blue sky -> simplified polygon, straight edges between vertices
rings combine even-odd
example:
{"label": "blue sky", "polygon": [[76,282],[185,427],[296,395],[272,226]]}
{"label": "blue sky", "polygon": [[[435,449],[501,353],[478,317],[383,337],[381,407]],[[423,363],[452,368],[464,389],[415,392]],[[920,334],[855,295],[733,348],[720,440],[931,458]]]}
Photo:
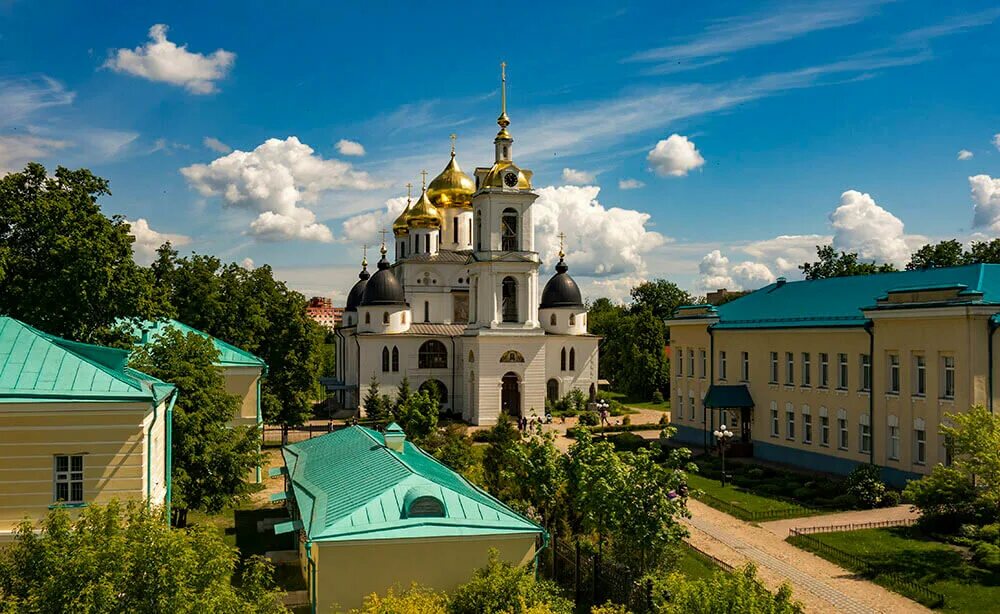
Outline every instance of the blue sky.
{"label": "blue sky", "polygon": [[510,115],[517,163],[535,170],[541,256],[551,262],[560,230],[568,235],[571,270],[589,296],[624,296],[637,280],[665,276],[694,291],[762,285],[778,275],[791,276],[819,242],[902,264],[923,241],[957,237],[964,241],[1000,235],[1000,46],[1000,7],[994,2],[821,2],[605,3],[445,4],[258,2],[87,3],[0,1],[0,168],[19,169],[27,159],[90,169],[111,180],[114,194],[103,202],[105,211],[132,220],[141,262],[158,241],[171,237],[182,249],[270,265],[297,290],[343,299],[357,271],[361,243],[378,241],[376,231],[400,209],[406,181],[418,182],[421,168],[435,175],[447,162],[450,132],[458,133],[459,160],[467,171],[490,162],[498,103],[499,61],[508,61]]}

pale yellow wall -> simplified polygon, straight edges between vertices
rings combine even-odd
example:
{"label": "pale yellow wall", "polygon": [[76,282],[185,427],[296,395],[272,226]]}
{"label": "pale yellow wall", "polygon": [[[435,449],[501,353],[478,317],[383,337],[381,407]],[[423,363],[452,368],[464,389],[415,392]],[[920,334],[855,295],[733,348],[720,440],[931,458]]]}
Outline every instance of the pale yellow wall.
{"label": "pale yellow wall", "polygon": [[[750,391],[755,403],[752,432],[754,440],[859,462],[869,460],[869,453],[861,451],[859,422],[869,413],[869,393],[861,390],[861,355],[870,353],[869,336],[862,328],[832,328],[757,330],[715,330],[714,335],[714,355],[707,356],[709,364],[704,377],[700,374],[700,350],[711,351],[708,322],[671,322],[672,419],[680,425],[702,428],[704,395],[707,391],[713,360],[716,383],[740,384],[740,352],[750,353]],[[868,312],[874,318],[875,344],[872,372],[874,402],[872,437],[875,463],[912,473],[926,473],[944,458],[938,428],[946,413],[965,411],[974,403],[987,404],[987,315],[963,311],[940,312],[908,310],[904,313]],[[941,399],[940,356],[948,354],[956,358],[956,389],[954,399]],[[914,354],[921,353],[926,357],[927,394],[922,397],[913,394]],[[920,464],[914,461],[914,419],[920,417],[926,421],[926,463]],[[900,394],[888,394],[888,354],[900,355]],[[887,459],[890,415],[898,421],[900,430],[899,459]],[[845,410],[848,422],[848,449],[838,449],[837,424],[839,410]],[[836,390],[839,353],[848,354],[848,389]],[[820,355],[823,351],[829,355],[830,382],[827,389],[819,387]],[[830,423],[830,446],[820,445],[820,411],[825,407]],[[785,385],[785,352],[795,354],[794,385]],[[795,439],[787,439],[786,406],[791,403],[796,415]],[[803,442],[803,410],[806,406],[812,417],[812,443]],[[810,353],[811,385],[807,387],[802,384],[802,352]],[[770,383],[770,351],[779,352],[778,384]],[[778,404],[779,436],[772,436],[770,418],[771,402]],[[727,352],[727,379],[721,379],[719,361],[721,351]],[[689,372],[688,349],[695,350],[695,374]],[[696,404],[694,421],[690,416],[690,398],[693,392]],[[678,360],[684,360],[684,376],[678,376]],[[679,395],[684,397],[683,411],[679,408]]]}
{"label": "pale yellow wall", "polygon": [[503,560],[519,565],[528,565],[534,558],[536,537],[533,533],[507,536],[395,540],[337,543],[313,542],[313,552],[317,567],[317,612],[345,611],[361,606],[365,596],[373,593],[384,595],[390,587],[396,586],[406,590],[413,582],[440,591],[450,591],[470,579],[475,570],[486,566],[490,549],[496,549]]}
{"label": "pale yellow wall", "polygon": [[[54,404],[0,404],[0,431],[4,435],[0,445],[0,539],[23,519],[37,520],[45,516],[54,502],[54,456],[84,454],[84,502],[89,503],[106,503],[114,498],[146,498],[146,436],[154,414],[150,405],[130,403]],[[165,405],[160,405],[153,431],[152,500],[162,503],[165,493],[164,463]]]}
{"label": "pale yellow wall", "polygon": [[225,389],[231,394],[238,395],[241,399],[241,404],[238,415],[234,419],[235,424],[256,424],[258,403],[257,398],[257,383],[261,375],[260,368],[236,367],[229,367],[224,369]]}

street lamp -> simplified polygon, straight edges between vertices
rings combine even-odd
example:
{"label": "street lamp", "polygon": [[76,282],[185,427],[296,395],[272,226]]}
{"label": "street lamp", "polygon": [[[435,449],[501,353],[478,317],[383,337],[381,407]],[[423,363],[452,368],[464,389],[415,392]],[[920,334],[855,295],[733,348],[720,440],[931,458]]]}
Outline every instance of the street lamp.
{"label": "street lamp", "polygon": [[716,438],[720,451],[722,462],[722,471],[721,482],[722,488],[726,486],[725,452],[734,434],[733,431],[729,430],[725,424],[721,424],[718,430],[713,431],[713,434]]}

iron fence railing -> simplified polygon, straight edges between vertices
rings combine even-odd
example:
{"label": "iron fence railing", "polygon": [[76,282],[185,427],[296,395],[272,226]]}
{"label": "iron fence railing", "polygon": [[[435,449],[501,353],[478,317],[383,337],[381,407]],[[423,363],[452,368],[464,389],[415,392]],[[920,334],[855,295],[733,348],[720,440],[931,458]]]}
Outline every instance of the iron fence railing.
{"label": "iron fence railing", "polygon": [[754,522],[795,518],[816,513],[816,511],[806,507],[789,504],[785,507],[768,510],[751,510],[743,507],[733,502],[725,501],[707,493],[698,494],[697,499],[714,508],[743,520]]}
{"label": "iron fence railing", "polygon": [[899,526],[912,526],[917,523],[917,519],[913,518],[876,521],[860,523],[853,523],[830,525],[823,525],[807,527],[797,527],[790,529],[790,533],[794,531],[798,535],[822,533],[852,531],[857,530],[898,527]]}

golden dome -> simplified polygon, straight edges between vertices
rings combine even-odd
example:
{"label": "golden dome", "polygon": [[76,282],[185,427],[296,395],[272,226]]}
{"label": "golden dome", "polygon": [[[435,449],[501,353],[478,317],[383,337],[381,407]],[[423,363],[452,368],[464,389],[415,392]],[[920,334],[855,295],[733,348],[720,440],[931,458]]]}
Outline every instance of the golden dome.
{"label": "golden dome", "polygon": [[[532,189],[531,180],[533,175],[532,171],[521,169],[516,166],[510,161],[499,161],[493,165],[482,181],[482,188],[504,188],[508,189],[515,188],[521,190],[528,190]],[[506,175],[512,173],[516,173],[517,179],[516,185],[510,186],[505,183]]]}
{"label": "golden dome", "polygon": [[453,207],[471,207],[473,195],[475,191],[475,183],[469,176],[462,171],[457,162],[454,149],[451,154],[451,159],[443,171],[434,179],[430,183],[427,188],[427,196],[435,206],[444,208]]}
{"label": "golden dome", "polygon": [[407,205],[393,223],[392,227],[394,235],[399,236],[408,234],[407,217],[410,210],[410,202],[408,201]]}
{"label": "golden dome", "polygon": [[422,192],[420,198],[410,208],[406,218],[407,224],[410,228],[438,228],[441,224],[441,217],[439,211],[429,199],[426,188]]}

